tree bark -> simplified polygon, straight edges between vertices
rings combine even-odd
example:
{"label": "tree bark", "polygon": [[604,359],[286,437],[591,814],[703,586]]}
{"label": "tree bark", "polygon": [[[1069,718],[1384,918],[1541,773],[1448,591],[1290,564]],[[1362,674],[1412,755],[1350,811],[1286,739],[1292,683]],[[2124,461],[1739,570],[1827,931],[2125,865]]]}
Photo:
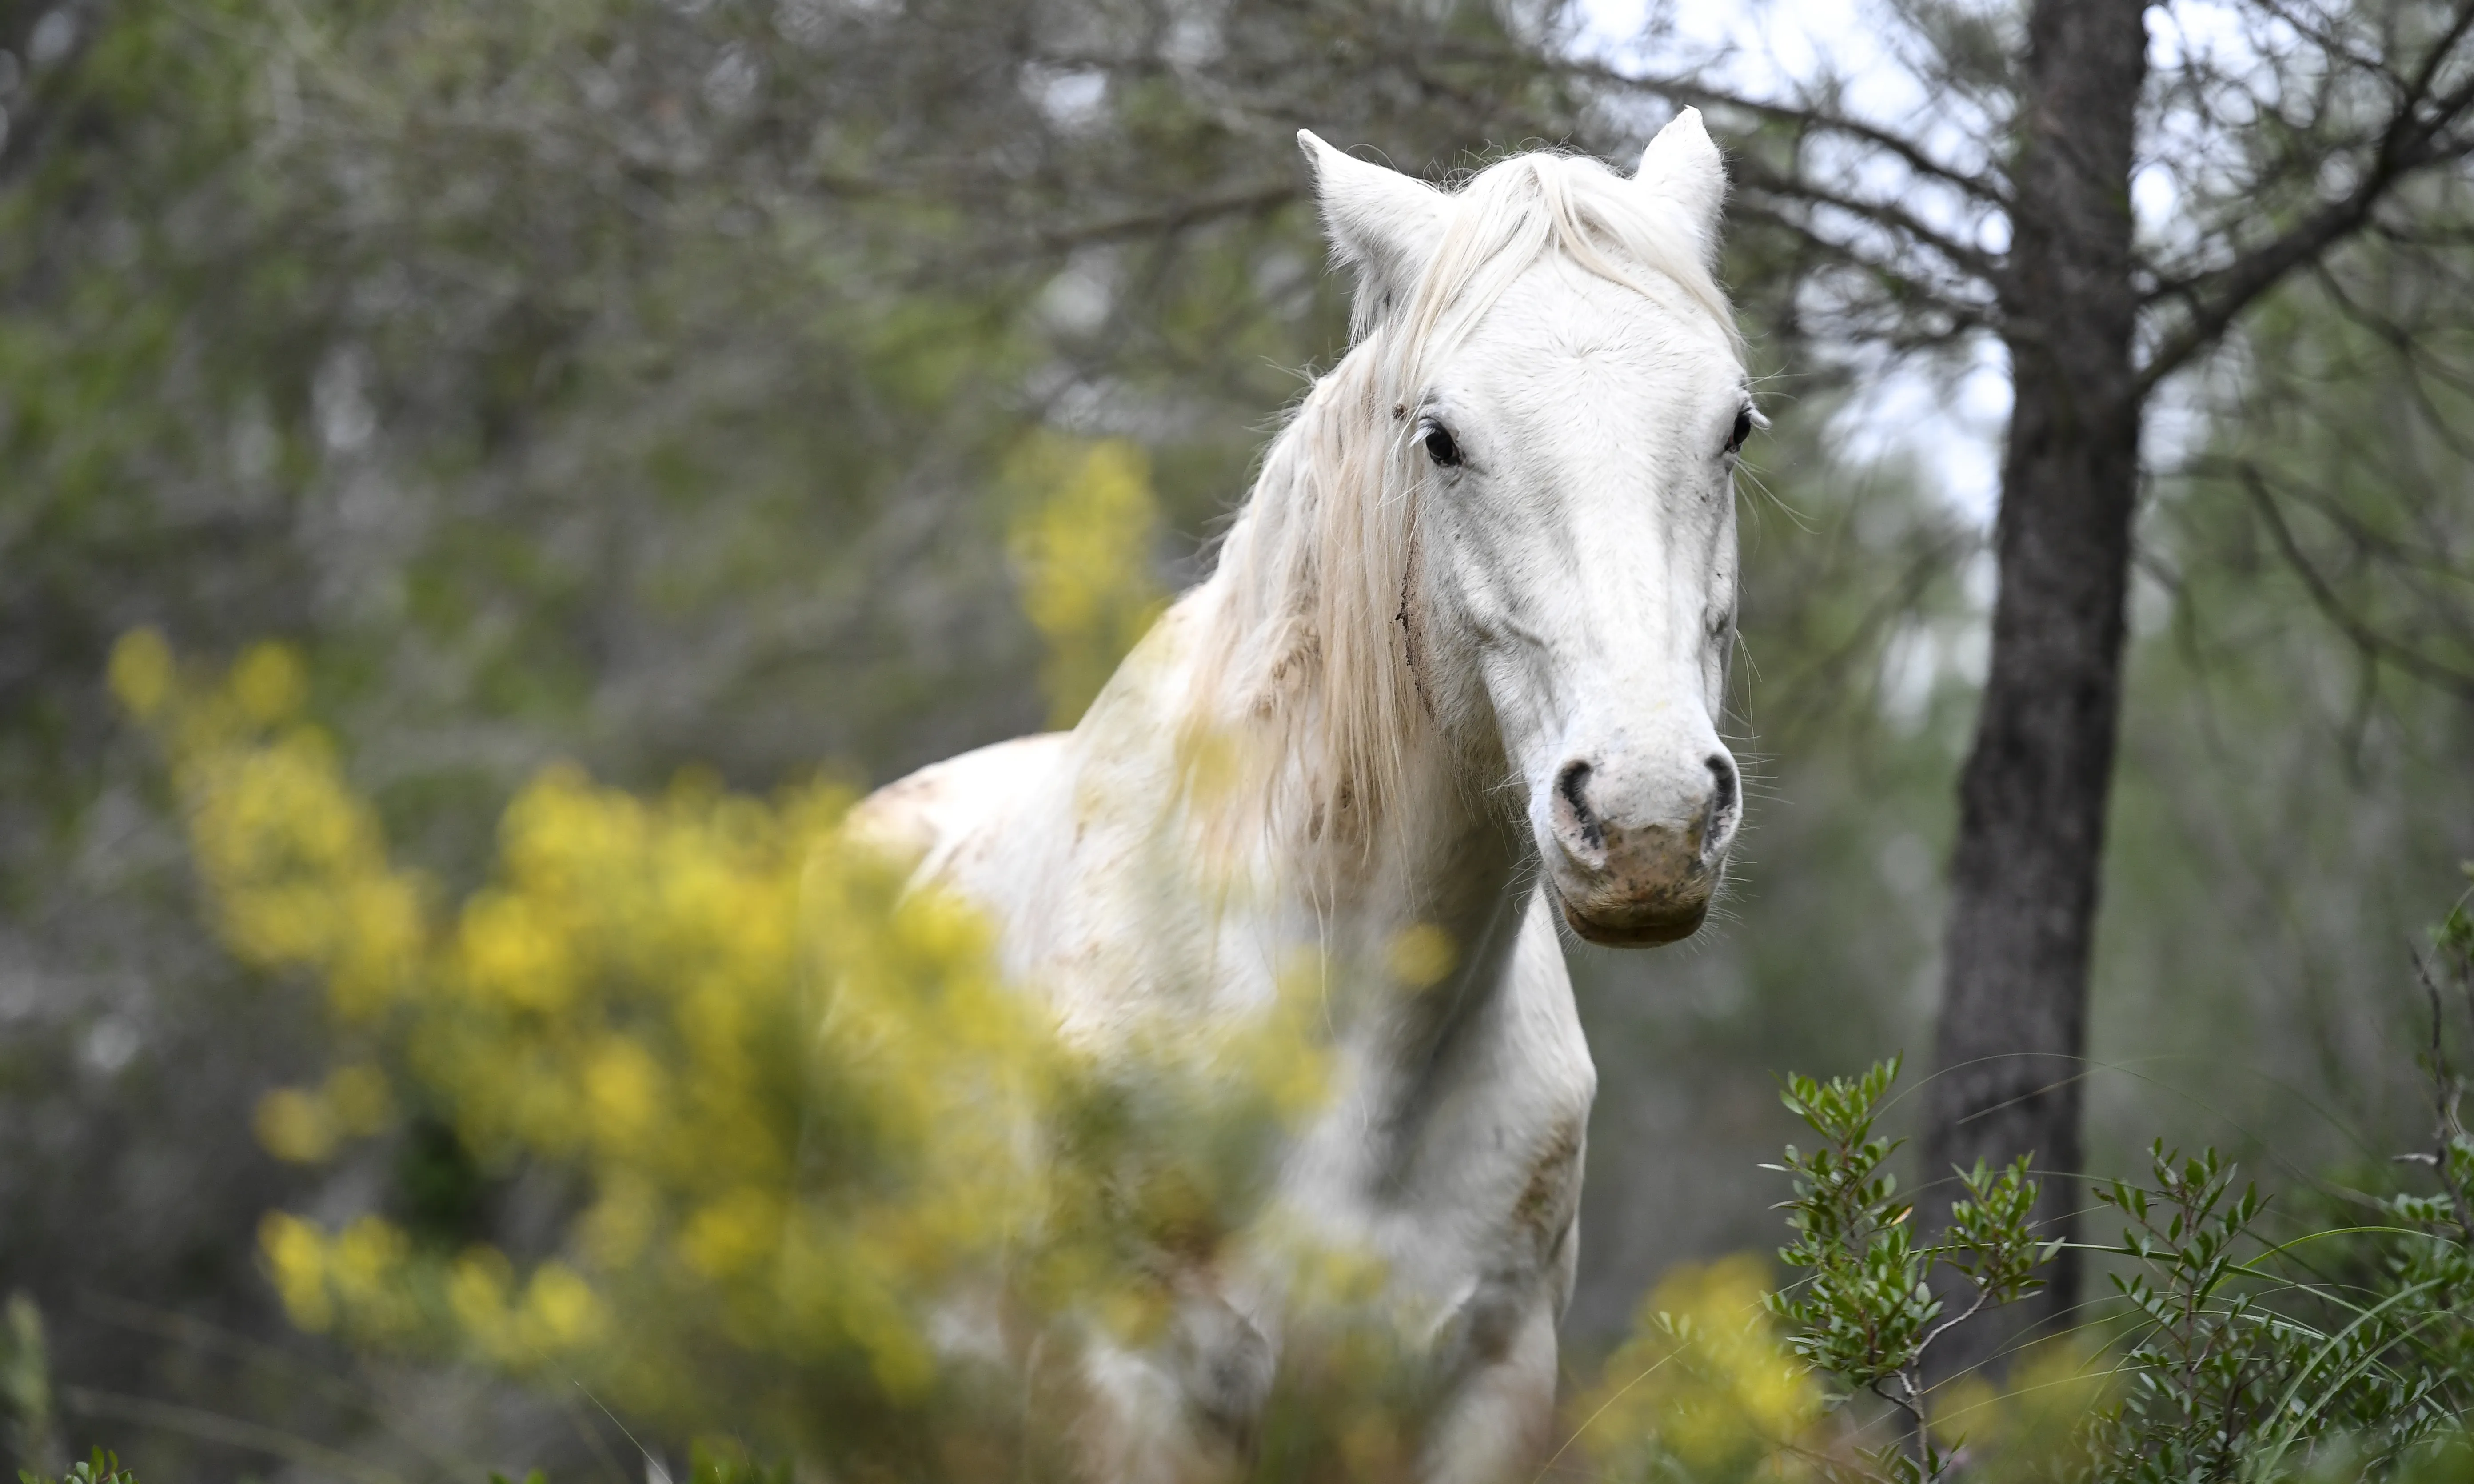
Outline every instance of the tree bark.
{"label": "tree bark", "polygon": [[[2028,1154],[2043,1180],[2043,1235],[2069,1236],[2076,1196],[2090,955],[2119,706],[2143,396],[2132,351],[2136,316],[2129,186],[2135,116],[2147,61],[2142,0],[2040,0],[2032,7],[2014,169],[2013,242],[2000,294],[2014,387],[1996,540],[2000,584],[1977,732],[1962,776],[1928,1152],[1928,1179]],[[1943,1375],[1991,1360],[2026,1326],[2052,1326],[2074,1303],[2078,1263],[2067,1249],[2050,1269],[2050,1287],[1996,1320],[1953,1331],[1932,1369]]]}

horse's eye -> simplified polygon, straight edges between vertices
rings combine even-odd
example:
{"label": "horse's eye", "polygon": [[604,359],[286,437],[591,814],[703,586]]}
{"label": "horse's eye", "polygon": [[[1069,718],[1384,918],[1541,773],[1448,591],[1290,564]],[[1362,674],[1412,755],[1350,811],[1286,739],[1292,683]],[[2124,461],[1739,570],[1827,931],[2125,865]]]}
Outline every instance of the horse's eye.
{"label": "horse's eye", "polygon": [[1733,454],[1738,453],[1755,426],[1754,413],[1750,405],[1739,409],[1725,448],[1726,453]]}
{"label": "horse's eye", "polygon": [[1443,467],[1454,467],[1462,464],[1462,453],[1449,432],[1440,425],[1428,424],[1423,440],[1425,450],[1436,465]]}

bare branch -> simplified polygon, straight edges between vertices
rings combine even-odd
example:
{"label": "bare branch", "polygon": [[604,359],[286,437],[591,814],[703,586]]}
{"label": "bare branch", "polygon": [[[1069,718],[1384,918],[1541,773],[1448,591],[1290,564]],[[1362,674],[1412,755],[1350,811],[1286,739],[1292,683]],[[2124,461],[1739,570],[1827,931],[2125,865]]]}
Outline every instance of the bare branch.
{"label": "bare branch", "polygon": [[2410,956],[2428,999],[2432,1020],[2431,1043],[2433,1092],[2436,1115],[2435,1151],[2428,1156],[2450,1200],[2459,1229],[2474,1240],[2474,1204],[2449,1157],[2453,1145],[2465,1133],[2458,1111],[2464,1088],[2452,1070],[2446,1055],[2444,1001],[2424,955],[2409,946]]}
{"label": "bare branch", "polygon": [[1981,204],[2004,209],[2011,204],[2006,182],[1970,172],[1936,158],[1912,140],[1882,128],[1828,109],[1754,97],[1685,78],[1632,75],[1594,61],[1560,61],[1554,65],[1557,73],[1645,92],[1683,104],[1739,111],[1763,120],[1851,138],[1891,154],[1919,174],[1957,187]]}
{"label": "bare branch", "polygon": [[[2219,339],[2245,308],[2292,273],[2371,223],[2377,208],[2400,182],[2422,168],[2474,153],[2474,140],[2445,138],[2474,106],[2474,83],[2436,98],[2429,92],[2453,51],[2474,26],[2474,0],[2461,0],[2449,26],[2413,75],[2381,133],[2368,168],[2350,192],[2320,207],[2284,233],[2257,247],[2217,271],[2171,290],[2195,302],[2191,319],[2159,346],[2140,374],[2138,389],[2143,394]],[[2425,103],[2438,105],[2426,115]]]}
{"label": "bare branch", "polygon": [[2302,581],[2316,607],[2369,658],[2389,662],[2401,670],[2458,697],[2474,703],[2474,673],[2448,666],[2389,638],[2350,609],[2302,550],[2258,467],[2245,461],[2232,466],[2236,478],[2250,497],[2285,560]]}
{"label": "bare branch", "polygon": [[1754,156],[1742,155],[1735,160],[1738,177],[1746,185],[1783,199],[1798,200],[1846,212],[1904,236],[1928,249],[1987,284],[1998,286],[2005,272],[2001,262],[1989,254],[1925,224],[1904,207],[1867,202],[1774,170]]}
{"label": "bare branch", "polygon": [[1035,251],[1053,253],[1087,245],[1175,234],[1212,220],[1261,215],[1302,200],[1302,187],[1292,182],[1274,185],[1250,187],[1173,201],[1157,207],[1091,222],[1057,228],[1041,233],[1034,239]]}

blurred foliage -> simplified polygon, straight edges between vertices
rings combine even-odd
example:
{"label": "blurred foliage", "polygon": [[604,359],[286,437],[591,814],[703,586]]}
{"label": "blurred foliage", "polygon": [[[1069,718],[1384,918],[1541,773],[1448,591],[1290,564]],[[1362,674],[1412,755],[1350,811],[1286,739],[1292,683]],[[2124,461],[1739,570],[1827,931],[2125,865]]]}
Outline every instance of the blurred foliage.
{"label": "blurred foliage", "polygon": [[10,1294],[0,1321],[6,1327],[0,1330],[0,1418],[8,1424],[10,1452],[36,1470],[58,1469],[50,1366],[40,1311],[31,1298],[20,1291]]}
{"label": "blurred foliage", "polygon": [[1643,1301],[1630,1338],[1607,1357],[1599,1382],[1565,1409],[1577,1422],[1572,1437],[1601,1476],[1627,1479],[1691,1479],[1712,1483],[1758,1477],[1814,1477],[1816,1472],[1796,1463],[1794,1449],[1807,1442],[1822,1419],[1825,1399],[1813,1376],[1783,1341],[1765,1305],[1771,1274],[1765,1261],[1738,1255],[1707,1265],[1683,1265],[1666,1275]]}
{"label": "blurred foliage", "polygon": [[1082,447],[1051,437],[1035,439],[1017,454],[1009,473],[1031,500],[1012,526],[1011,548],[1022,577],[1025,613],[1046,644],[1040,683],[1050,702],[1050,725],[1063,729],[1073,725],[1167,604],[1154,576],[1155,514],[1147,457],[1137,446],[1121,439]]}
{"label": "blurred foliage", "polygon": [[[345,783],[331,741],[299,714],[298,662],[286,648],[260,645],[215,678],[182,677],[159,636],[138,630],[114,651],[115,688],[165,743],[219,931],[244,962],[320,983],[342,1059],[318,1084],[268,1093],[256,1124],[271,1153],[306,1163],[334,1159],[352,1140],[395,1137],[411,1108],[436,1119],[494,1181],[527,1172],[556,1187],[557,1220],[533,1253],[423,1240],[416,1227],[373,1211],[335,1229],[278,1211],[260,1229],[266,1267],[295,1324],[379,1349],[463,1357],[534,1382],[570,1381],[679,1435],[735,1431],[837,1464],[872,1461],[914,1476],[974,1477],[984,1459],[1062,1446],[993,1394],[1029,1350],[1063,1377],[1079,1343],[1148,1344],[1171,1322],[1175,1255],[1207,1262],[1259,1201],[1270,1140],[1322,1100],[1316,966],[1296,965],[1284,1000],[1249,1027],[1142,1026],[1108,1048],[1068,1043],[1037,996],[998,981],[977,914],[933,892],[903,894],[901,872],[836,833],[848,791],[816,785],[762,803],[691,773],[654,800],[594,787],[570,766],[548,769],[510,803],[489,884],[450,908],[433,882],[391,863],[375,810]],[[1370,1292],[1363,1260],[1315,1251],[1298,1228],[1297,1305],[1338,1330]]]}
{"label": "blurred foliage", "polygon": [[[61,1473],[56,1484],[135,1484],[135,1474],[122,1469],[116,1455],[98,1447],[87,1459],[79,1461]],[[21,1471],[19,1476],[23,1484],[51,1484],[43,1476],[29,1471]]]}
{"label": "blurred foliage", "polygon": [[2097,968],[2096,1058],[2127,1073],[2091,1103],[2091,1157],[2099,1169],[2140,1171],[2157,1130],[2188,1149],[2214,1142],[2288,1185],[2397,1147],[2419,1133],[2428,1111],[2413,1083],[2385,1072],[2427,1040],[2428,1018],[2404,959],[2422,928],[2430,880],[2474,851],[2474,705],[2449,674],[2474,606],[2465,533],[2474,529],[2474,466],[2463,459],[2454,357],[2468,347],[2461,185],[2402,205],[2394,228],[2356,244],[2261,306],[2227,357],[2159,426],[2176,454],[2161,459],[2142,519],[2131,666]]}

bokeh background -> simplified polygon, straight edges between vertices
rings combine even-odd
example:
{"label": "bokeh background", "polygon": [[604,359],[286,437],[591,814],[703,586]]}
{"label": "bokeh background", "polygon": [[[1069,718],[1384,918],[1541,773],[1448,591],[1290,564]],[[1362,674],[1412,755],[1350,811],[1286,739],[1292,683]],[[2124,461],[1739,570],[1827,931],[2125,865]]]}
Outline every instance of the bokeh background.
{"label": "bokeh background", "polygon": [[[265,1097],[325,1075],[333,1031],[317,984],[231,953],[206,908],[164,749],[107,684],[116,643],[151,629],[186,660],[220,666],[270,639],[300,657],[303,699],[399,859],[460,895],[485,879],[507,801],[555,763],[648,793],[688,773],[763,796],[816,780],[860,786],[1070,717],[1154,598],[1195,579],[1281,412],[1345,347],[1346,280],[1327,271],[1292,134],[1302,126],[1433,179],[1541,141],[1625,161],[1665,116],[1598,76],[1661,47],[1732,47],[1784,74],[1831,60],[1899,75],[1854,11],[1781,6],[1677,12],[1413,0],[560,0],[494,7],[412,0],[5,0],[0,11],[0,1280],[40,1323],[16,1324],[0,1411],[40,1403],[73,1443],[109,1441],[150,1479],[473,1477],[478,1466],[601,1469],[621,1434],[590,1399],[305,1335],[284,1312],[259,1234],[266,1212],[394,1213],[521,1247],[563,1197],[489,1166],[434,1119],[309,1160],[268,1147]],[[2431,373],[2474,331],[2463,260],[2368,237],[2280,292],[2156,419],[2141,522],[2129,685],[2096,969],[2090,1164],[2127,1169],[2149,1139],[2214,1144],[2297,1181],[2380,1159],[2425,1120],[2412,1060],[2428,1030],[2408,955],[2474,851],[2474,453],[2459,438],[2467,383]],[[1748,576],[1732,718],[1755,801],[1726,910],[1691,942],[1647,954],[1571,950],[1600,1077],[1570,1349],[1603,1353],[1673,1264],[1775,1246],[1781,1072],[1834,1073],[1929,1045],[1946,859],[1991,596],[1985,450],[2001,417],[2001,364],[1966,334],[1858,335],[1810,243],[1747,212],[1726,257],[1773,421],[1741,479]],[[1722,144],[1758,156],[1764,122],[1712,111]],[[2303,494],[2264,503],[2235,467],[2274,469]],[[1104,601],[1058,588],[1058,567],[1105,569]],[[2163,197],[2142,203],[2142,231],[2175,230]],[[2462,225],[2443,182],[2416,209]]]}

